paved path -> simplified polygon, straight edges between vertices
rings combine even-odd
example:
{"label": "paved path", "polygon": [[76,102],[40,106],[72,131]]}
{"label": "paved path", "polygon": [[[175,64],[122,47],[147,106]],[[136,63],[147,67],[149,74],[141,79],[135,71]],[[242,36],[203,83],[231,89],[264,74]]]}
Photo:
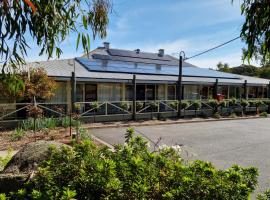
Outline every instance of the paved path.
{"label": "paved path", "polygon": [[[236,163],[243,166],[255,166],[259,168],[260,174],[258,191],[264,190],[266,188],[270,188],[270,119],[265,119],[260,119],[238,120],[230,121],[208,122],[201,123],[181,124],[146,126],[136,127],[135,129],[153,141],[157,141],[158,137],[162,137],[161,144],[173,145],[176,144],[183,144],[187,150],[191,159],[200,159],[213,162],[215,166],[222,168],[226,168]],[[92,129],[92,134],[111,144],[124,143],[124,138],[125,128],[110,128],[108,129]]]}

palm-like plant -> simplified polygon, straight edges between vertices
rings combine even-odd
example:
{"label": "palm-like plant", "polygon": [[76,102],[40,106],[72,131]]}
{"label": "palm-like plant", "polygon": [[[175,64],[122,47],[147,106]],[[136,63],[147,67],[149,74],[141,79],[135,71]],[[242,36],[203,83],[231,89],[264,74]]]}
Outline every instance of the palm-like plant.
{"label": "palm-like plant", "polygon": [[208,105],[212,107],[213,111],[213,113],[216,113],[218,109],[219,102],[215,99],[211,99],[208,101]]}
{"label": "palm-like plant", "polygon": [[201,101],[197,100],[193,102],[193,104],[195,111],[195,117],[197,117],[197,110],[201,108],[202,104],[201,105]]}
{"label": "palm-like plant", "polygon": [[255,100],[256,113],[259,114],[259,107],[263,106],[264,104],[265,103],[261,100],[257,100],[256,102]]}
{"label": "palm-like plant", "polygon": [[249,105],[249,102],[248,101],[243,99],[244,100],[241,100],[240,104],[242,107],[242,116],[246,113],[246,109]]}
{"label": "palm-like plant", "polygon": [[185,116],[185,112],[188,107],[189,107],[190,103],[188,101],[184,101],[182,102],[181,103],[181,108],[184,109],[184,118]]}

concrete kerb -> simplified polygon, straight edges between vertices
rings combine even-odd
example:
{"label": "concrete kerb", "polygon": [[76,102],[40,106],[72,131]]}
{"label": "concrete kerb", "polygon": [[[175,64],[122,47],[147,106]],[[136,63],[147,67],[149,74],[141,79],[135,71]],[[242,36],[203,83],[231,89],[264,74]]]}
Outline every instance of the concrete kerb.
{"label": "concrete kerb", "polygon": [[215,119],[211,118],[209,119],[194,119],[179,121],[155,121],[154,124],[152,120],[151,120],[142,123],[138,122],[131,122],[123,124],[107,124],[89,125],[85,124],[84,127],[88,129],[96,129],[111,128],[130,127],[135,126],[133,127],[144,126],[165,125],[174,124],[180,124],[197,123],[210,122],[223,121],[242,120],[250,119],[254,119],[263,118],[259,116],[253,116],[251,117],[243,117],[229,118]]}

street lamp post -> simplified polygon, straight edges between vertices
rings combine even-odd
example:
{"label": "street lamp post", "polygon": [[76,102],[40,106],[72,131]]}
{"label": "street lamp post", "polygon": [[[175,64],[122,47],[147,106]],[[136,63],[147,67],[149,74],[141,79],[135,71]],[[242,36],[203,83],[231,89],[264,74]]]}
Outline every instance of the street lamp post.
{"label": "street lamp post", "polygon": [[178,82],[178,88],[177,86],[178,92],[178,117],[181,117],[181,109],[182,93],[183,93],[182,90],[182,73],[183,63],[183,59],[185,59],[185,55],[184,51],[181,51],[179,55],[179,67]]}

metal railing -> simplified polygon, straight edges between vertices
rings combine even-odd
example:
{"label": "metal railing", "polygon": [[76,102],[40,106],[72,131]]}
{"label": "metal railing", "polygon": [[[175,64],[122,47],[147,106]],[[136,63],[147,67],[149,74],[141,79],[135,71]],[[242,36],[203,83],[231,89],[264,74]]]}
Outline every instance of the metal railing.
{"label": "metal railing", "polygon": [[[90,117],[103,116],[130,115],[130,116],[134,114],[133,103],[132,101],[104,101],[100,102],[76,102],[74,108],[75,106],[75,111],[79,117]],[[179,105],[177,100],[157,100],[153,101],[149,100],[150,101],[136,101],[136,105],[135,112],[136,115],[164,113],[169,113],[174,114],[178,112],[178,107]],[[200,104],[199,107],[195,105],[196,100],[183,100],[183,102],[188,101],[189,103],[187,107],[181,107],[182,116],[187,115],[196,115],[201,112],[213,112],[218,111],[231,113],[235,111],[243,111],[244,108],[240,105],[240,100],[237,100],[234,105],[230,105],[226,107],[215,107],[211,104],[209,100],[199,100]],[[0,104],[0,121],[9,120],[20,119],[24,119],[28,118],[28,107],[34,104],[30,103],[6,103],[4,104]],[[61,117],[69,115],[68,110],[71,106],[64,102],[62,103],[46,103],[36,103],[36,106],[43,110],[43,116],[48,117]],[[250,105],[244,109],[248,112],[253,112],[257,110],[269,110],[269,105],[264,105],[257,108],[253,105]]]}

